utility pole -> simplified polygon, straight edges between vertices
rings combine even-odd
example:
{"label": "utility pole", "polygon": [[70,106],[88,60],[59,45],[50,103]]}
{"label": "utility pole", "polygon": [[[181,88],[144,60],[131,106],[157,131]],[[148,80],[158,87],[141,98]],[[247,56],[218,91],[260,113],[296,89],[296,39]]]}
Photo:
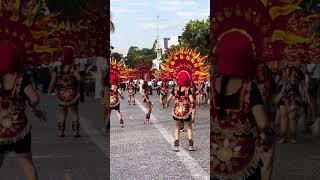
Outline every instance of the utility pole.
{"label": "utility pole", "polygon": [[156,44],[157,60],[157,67],[158,65],[157,69],[159,70],[160,68],[161,54],[162,54],[161,49],[160,41],[159,28],[159,17],[158,15],[156,20],[157,26],[157,31]]}

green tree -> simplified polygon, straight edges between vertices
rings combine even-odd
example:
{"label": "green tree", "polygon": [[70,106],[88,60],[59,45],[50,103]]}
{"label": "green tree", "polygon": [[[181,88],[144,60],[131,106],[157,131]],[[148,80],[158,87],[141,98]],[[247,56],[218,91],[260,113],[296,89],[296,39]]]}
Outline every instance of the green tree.
{"label": "green tree", "polygon": [[156,52],[152,49],[145,48],[141,49],[140,49],[137,47],[133,46],[129,48],[127,56],[128,60],[127,61],[128,66],[133,68],[137,67],[138,64],[141,64],[152,65],[152,60],[156,58]]}
{"label": "green tree", "polygon": [[112,20],[111,19],[111,14],[110,16],[110,32],[114,32],[115,30],[115,26]]}
{"label": "green tree", "polygon": [[210,33],[210,23],[209,18],[206,20],[190,20],[186,25],[182,34],[181,41],[181,45],[183,46],[187,46],[191,48],[200,48],[201,55],[205,55],[209,53]]}
{"label": "green tree", "polygon": [[112,57],[113,57],[118,61],[122,60],[123,59],[123,55],[116,52],[114,52],[112,53]]}

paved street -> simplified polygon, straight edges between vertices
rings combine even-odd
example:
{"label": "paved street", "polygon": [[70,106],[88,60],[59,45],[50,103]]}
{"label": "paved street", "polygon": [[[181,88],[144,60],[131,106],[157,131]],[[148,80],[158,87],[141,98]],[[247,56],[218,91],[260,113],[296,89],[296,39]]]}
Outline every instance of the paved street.
{"label": "paved street", "polygon": [[[174,124],[171,113],[172,107],[172,102],[170,107],[166,109],[160,108],[158,96],[154,94],[151,98],[154,104],[151,118],[152,124],[144,125],[144,116],[143,107],[140,102],[135,106],[129,106],[126,99],[121,102],[121,109],[125,123],[125,128],[120,128],[119,123],[114,113],[111,114],[111,130],[110,134],[111,162],[111,179],[123,180],[128,179],[209,179],[209,106],[202,107],[197,111],[196,124],[194,128],[194,143],[197,151],[191,152],[187,150],[188,146],[186,132],[182,132],[180,148],[180,152],[172,152]],[[141,97],[139,93],[136,97],[140,101]]]}
{"label": "paved street", "polygon": [[[67,137],[63,138],[57,137],[57,123],[58,113],[57,104],[54,96],[47,97],[42,95],[42,101],[48,104],[48,114],[49,118],[47,123],[41,123],[29,113],[29,115],[32,125],[32,145],[34,161],[39,173],[39,180],[105,180],[107,175],[106,174],[105,152],[106,148],[106,137],[101,128],[102,126],[102,122],[101,118],[102,108],[91,108],[93,104],[98,107],[98,102],[88,102],[84,104],[80,104],[81,126],[82,124],[81,133],[82,137],[78,139],[72,138],[71,123],[70,119],[68,119],[66,134]],[[22,174],[14,158],[14,154],[8,154],[0,171],[1,176],[0,180],[23,180]]]}

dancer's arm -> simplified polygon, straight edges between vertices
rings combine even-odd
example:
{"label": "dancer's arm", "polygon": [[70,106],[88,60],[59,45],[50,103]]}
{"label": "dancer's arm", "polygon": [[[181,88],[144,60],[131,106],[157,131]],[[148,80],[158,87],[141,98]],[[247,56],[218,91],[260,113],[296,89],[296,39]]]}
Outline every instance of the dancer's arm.
{"label": "dancer's arm", "polygon": [[261,134],[259,138],[260,138],[262,147],[264,151],[268,151],[272,146],[274,142],[274,132],[272,127],[268,120],[268,117],[265,111],[265,108],[263,104],[263,100],[258,88],[255,84],[253,84],[250,97],[251,106],[252,112],[253,114],[259,129],[260,129]]}
{"label": "dancer's arm", "polygon": [[189,98],[192,110],[193,108],[194,110],[194,105],[193,107],[194,103],[194,99],[192,94],[190,90],[189,94]]}
{"label": "dancer's arm", "polygon": [[24,92],[26,96],[28,99],[28,103],[30,107],[31,107],[34,114],[34,115],[42,121],[46,121],[45,113],[43,111],[39,110],[36,108],[39,103],[40,103],[40,99],[39,96],[32,85],[30,84],[24,88]]}
{"label": "dancer's arm", "polygon": [[166,107],[168,107],[170,103],[170,102],[174,96],[170,93],[167,99]]}
{"label": "dancer's arm", "polygon": [[119,87],[118,90],[117,90],[119,94],[119,96],[123,99],[125,98],[121,95],[123,95],[123,92]]}

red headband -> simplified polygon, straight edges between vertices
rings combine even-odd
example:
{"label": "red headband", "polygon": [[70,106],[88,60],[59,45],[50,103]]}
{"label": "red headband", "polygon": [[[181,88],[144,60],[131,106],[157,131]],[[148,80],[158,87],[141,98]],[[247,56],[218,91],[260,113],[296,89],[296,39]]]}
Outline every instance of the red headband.
{"label": "red headband", "polygon": [[251,76],[254,71],[255,64],[254,59],[254,48],[252,45],[251,41],[245,34],[238,31],[234,31],[228,33],[223,36],[219,42],[216,47],[216,51],[217,73],[221,75],[235,76],[240,77],[244,77]]}
{"label": "red headband", "polygon": [[73,56],[75,56],[74,49],[72,46],[64,46],[63,49],[63,53],[62,64],[64,64],[69,65],[73,63],[75,57]]}
{"label": "red headband", "polygon": [[177,80],[177,84],[180,86],[189,86],[190,84],[190,76],[188,72],[186,71],[181,71],[178,73]]}

